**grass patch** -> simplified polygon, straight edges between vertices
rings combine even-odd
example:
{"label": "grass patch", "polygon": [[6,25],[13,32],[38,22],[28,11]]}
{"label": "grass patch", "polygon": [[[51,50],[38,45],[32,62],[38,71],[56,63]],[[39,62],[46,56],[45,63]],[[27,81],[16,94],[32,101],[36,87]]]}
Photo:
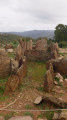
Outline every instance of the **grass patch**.
{"label": "grass patch", "polygon": [[58,84],[58,85],[62,87],[62,83],[60,83],[60,81],[58,77],[53,78],[55,79],[55,80]]}
{"label": "grass patch", "polygon": [[5,120],[7,120],[12,117],[13,117],[14,113],[15,112],[12,112],[10,113],[5,116]]}
{"label": "grass patch", "polygon": [[38,114],[38,118],[45,118],[45,114],[43,113],[42,112],[39,116]]}
{"label": "grass patch", "polygon": [[67,75],[64,75],[63,78],[66,79],[67,77]]}
{"label": "grass patch", "polygon": [[33,117],[33,113],[27,112],[24,113],[25,116],[29,116]]}
{"label": "grass patch", "polygon": [[38,87],[37,90],[40,91],[44,92],[44,87]]}
{"label": "grass patch", "polygon": [[5,90],[5,83],[7,82],[8,78],[7,76],[7,78],[3,79],[5,78],[0,78],[0,101],[5,101],[8,97],[9,96],[5,96],[3,95]]}
{"label": "grass patch", "polygon": [[38,61],[36,62],[29,62],[28,65],[28,71],[27,76],[31,76],[31,78],[37,82],[37,81],[40,82],[45,78],[43,77],[45,74],[46,70],[46,66],[45,62],[42,62]]}
{"label": "grass patch", "polygon": [[53,110],[52,112],[46,112],[45,115],[48,120],[52,120],[54,114]]}
{"label": "grass patch", "polygon": [[9,51],[8,56],[8,57],[15,58],[15,54],[12,52],[11,54]]}
{"label": "grass patch", "polygon": [[28,104],[28,105],[25,106],[26,109],[29,110],[33,108],[33,107]]}

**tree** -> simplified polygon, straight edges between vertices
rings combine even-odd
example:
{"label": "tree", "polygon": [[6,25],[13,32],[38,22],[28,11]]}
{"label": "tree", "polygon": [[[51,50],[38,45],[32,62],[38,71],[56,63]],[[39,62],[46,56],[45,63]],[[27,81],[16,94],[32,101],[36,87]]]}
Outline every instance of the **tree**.
{"label": "tree", "polygon": [[55,30],[54,34],[55,32],[55,41],[58,42],[67,41],[67,25],[60,24],[56,26]]}

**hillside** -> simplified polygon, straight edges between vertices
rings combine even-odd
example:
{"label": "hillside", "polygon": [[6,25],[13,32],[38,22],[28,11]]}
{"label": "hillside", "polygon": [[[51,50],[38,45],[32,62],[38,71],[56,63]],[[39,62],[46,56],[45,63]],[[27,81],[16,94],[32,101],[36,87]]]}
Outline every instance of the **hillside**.
{"label": "hillside", "polygon": [[35,39],[42,37],[45,37],[49,39],[49,38],[53,39],[54,35],[54,30],[30,30],[32,31],[19,32],[9,32],[9,33],[23,36],[24,37],[29,37]]}
{"label": "hillside", "polygon": [[10,34],[4,33],[0,33],[0,43],[11,42],[17,41],[21,36]]}

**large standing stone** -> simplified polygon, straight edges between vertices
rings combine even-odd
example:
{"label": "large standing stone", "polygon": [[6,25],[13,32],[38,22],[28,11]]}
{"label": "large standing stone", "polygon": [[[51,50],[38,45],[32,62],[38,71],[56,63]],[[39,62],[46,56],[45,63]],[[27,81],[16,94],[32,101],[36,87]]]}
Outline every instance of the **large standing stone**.
{"label": "large standing stone", "polygon": [[11,73],[16,74],[16,73],[18,69],[19,65],[18,61],[17,61],[12,58],[11,57],[10,62]]}
{"label": "large standing stone", "polygon": [[13,117],[7,120],[33,120],[31,116],[16,116],[18,117]]}
{"label": "large standing stone", "polygon": [[22,49],[20,45],[20,43],[17,47],[16,52],[16,60],[19,61],[21,59],[22,55]]}
{"label": "large standing stone", "polygon": [[11,75],[8,79],[7,84],[6,82],[5,94],[7,94],[7,93],[15,91],[16,87],[17,88],[19,84],[19,77],[15,75]]}
{"label": "large standing stone", "polygon": [[29,50],[30,46],[29,41],[27,41],[27,48],[25,49]]}
{"label": "large standing stone", "polygon": [[44,87],[47,92],[50,92],[52,90],[53,86],[53,78],[52,74],[50,70],[48,70],[45,75]]}
{"label": "large standing stone", "polygon": [[0,120],[4,120],[6,119],[2,116],[0,116]]}
{"label": "large standing stone", "polygon": [[45,39],[40,39],[42,40],[38,40],[36,44],[36,50],[42,50],[46,51],[48,47],[47,44],[47,40]]}
{"label": "large standing stone", "polygon": [[26,76],[27,72],[27,64],[26,57],[23,58],[23,63],[20,67],[17,72],[17,74],[19,78],[19,83],[22,83],[22,79]]}
{"label": "large standing stone", "polygon": [[30,40],[29,43],[29,50],[32,50],[32,40]]}

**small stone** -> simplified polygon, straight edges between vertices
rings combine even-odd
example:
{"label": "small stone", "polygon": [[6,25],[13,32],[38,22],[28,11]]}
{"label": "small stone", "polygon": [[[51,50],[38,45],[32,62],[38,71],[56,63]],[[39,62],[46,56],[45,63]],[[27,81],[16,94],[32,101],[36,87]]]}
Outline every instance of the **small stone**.
{"label": "small stone", "polygon": [[58,113],[54,113],[54,115],[52,119],[53,120],[57,120],[59,116],[59,114]]}
{"label": "small stone", "polygon": [[7,120],[33,120],[31,116],[15,116],[17,117],[13,117]]}
{"label": "small stone", "polygon": [[55,85],[59,85],[58,84],[55,80],[54,83]]}
{"label": "small stone", "polygon": [[6,119],[2,116],[0,116],[0,120],[4,120]]}
{"label": "small stone", "polygon": [[63,83],[63,79],[60,79],[60,83]]}
{"label": "small stone", "polygon": [[63,77],[59,74],[61,73],[57,73],[56,77],[63,80]]}
{"label": "small stone", "polygon": [[34,104],[40,104],[42,101],[43,99],[40,95],[39,98],[38,96],[34,102]]}
{"label": "small stone", "polygon": [[65,82],[67,82],[67,78],[66,77]]}

